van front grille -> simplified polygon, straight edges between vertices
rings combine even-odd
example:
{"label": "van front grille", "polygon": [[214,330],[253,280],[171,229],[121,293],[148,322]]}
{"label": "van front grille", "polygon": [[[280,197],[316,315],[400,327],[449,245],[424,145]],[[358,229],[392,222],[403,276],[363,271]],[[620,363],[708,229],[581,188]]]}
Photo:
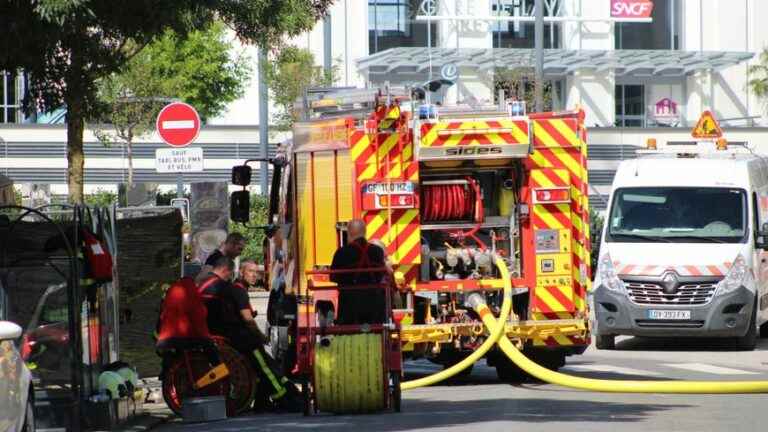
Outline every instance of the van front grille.
{"label": "van front grille", "polygon": [[625,285],[630,299],[633,303],[641,305],[703,305],[710,302],[716,290],[716,283],[709,282],[703,283],[690,283],[677,287],[676,291],[672,294],[666,293],[660,285],[655,283],[628,281]]}

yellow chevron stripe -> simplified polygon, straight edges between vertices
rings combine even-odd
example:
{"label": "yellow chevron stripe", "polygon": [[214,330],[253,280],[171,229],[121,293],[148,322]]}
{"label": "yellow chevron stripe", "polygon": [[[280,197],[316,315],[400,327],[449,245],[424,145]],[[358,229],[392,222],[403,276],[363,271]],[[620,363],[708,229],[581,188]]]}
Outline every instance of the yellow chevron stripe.
{"label": "yellow chevron stripe", "polygon": [[564,184],[570,184],[570,177],[567,170],[559,169],[555,169],[557,170],[553,170],[553,171],[561,180]]}
{"label": "yellow chevron stripe", "polygon": [[580,147],[581,141],[575,131],[569,127],[566,121],[561,119],[554,119],[550,121],[553,127],[569,142],[567,143],[573,146]]}
{"label": "yellow chevron stripe", "polygon": [[520,127],[516,125],[514,121],[509,121],[509,126],[512,130],[512,134],[516,141],[521,144],[530,144],[528,134],[523,132],[523,131]]}
{"label": "yellow chevron stripe", "polygon": [[398,249],[396,255],[393,259],[396,263],[407,264],[413,264],[420,263],[420,260],[418,256],[414,261],[406,263],[401,262],[413,249],[420,246],[420,230],[416,229],[406,240]]}
{"label": "yellow chevron stripe", "polygon": [[573,344],[571,340],[566,336],[564,335],[557,334],[553,336],[553,337],[558,344],[561,345],[568,346],[566,345],[571,345]]}
{"label": "yellow chevron stripe", "polygon": [[548,211],[544,209],[542,205],[534,205],[534,212],[549,228],[554,229],[564,229],[565,227]]}
{"label": "yellow chevron stripe", "polygon": [[536,165],[537,168],[549,168],[553,167],[552,163],[547,159],[542,156],[540,152],[536,151],[534,151],[534,152],[531,156],[530,154],[531,159]]}
{"label": "yellow chevron stripe", "polygon": [[578,161],[568,154],[567,151],[561,149],[551,152],[564,164],[568,167],[570,171],[577,175],[577,176],[581,180],[582,168]]}
{"label": "yellow chevron stripe", "polygon": [[402,155],[403,161],[408,161],[412,160],[413,154],[413,144],[409,141],[404,146]]}
{"label": "yellow chevron stripe", "polygon": [[401,168],[402,166],[399,161],[395,161],[391,164],[391,168],[390,170],[387,174],[387,178],[392,179],[396,179],[396,178],[401,176],[402,172]]}
{"label": "yellow chevron stripe", "polygon": [[452,147],[457,146],[460,141],[464,139],[465,135],[463,134],[451,134],[453,135],[449,135],[443,145],[443,146],[448,147]]}
{"label": "yellow chevron stripe", "polygon": [[352,147],[351,152],[351,157],[353,161],[357,161],[357,160],[364,151],[370,144],[370,140],[367,134],[361,137]]}
{"label": "yellow chevron stripe", "polygon": [[384,141],[380,146],[378,150],[378,161],[384,161],[387,157],[391,150],[396,146],[399,139],[399,133],[393,133],[386,137]]}
{"label": "yellow chevron stripe", "polygon": [[375,165],[371,164],[367,164],[365,168],[362,173],[359,174],[357,179],[359,183],[360,182],[374,178],[374,177],[376,173],[376,169]]}
{"label": "yellow chevron stripe", "polygon": [[574,294],[573,288],[569,286],[562,285],[558,285],[557,287],[558,289],[564,297],[573,300]]}
{"label": "yellow chevron stripe", "polygon": [[578,242],[572,242],[572,249],[574,254],[583,262],[589,262],[584,259],[587,258],[584,246]]}
{"label": "yellow chevron stripe", "polygon": [[554,187],[554,184],[544,173],[539,170],[531,170],[531,177],[538,186],[545,188]]}
{"label": "yellow chevron stripe", "polygon": [[542,127],[534,127],[534,133],[535,137],[545,146],[551,148],[556,148],[561,147],[561,144],[557,141]]}
{"label": "yellow chevron stripe", "polygon": [[437,139],[438,135],[438,132],[446,128],[448,123],[443,122],[439,122],[434,124],[430,131],[426,134],[422,136],[421,141],[421,147],[431,147]]}
{"label": "yellow chevron stripe", "polygon": [[570,204],[564,203],[558,203],[560,204],[556,204],[556,208],[561,212],[566,215],[570,213],[571,211],[571,209]]}
{"label": "yellow chevron stripe", "polygon": [[546,288],[542,289],[538,289],[538,287],[534,291],[534,295],[540,300],[544,302],[551,310],[556,312],[568,309],[558,301],[555,297],[550,294]]}
{"label": "yellow chevron stripe", "polygon": [[[375,215],[373,219],[367,224],[366,229],[366,237],[370,239],[380,228],[386,221],[385,212],[383,211],[374,211]],[[368,214],[367,213],[362,216],[364,217]]]}
{"label": "yellow chevron stripe", "polygon": [[575,212],[571,213],[571,221],[573,229],[575,230],[582,235],[584,234],[582,232],[583,228],[583,221],[581,217],[581,215],[579,215]]}

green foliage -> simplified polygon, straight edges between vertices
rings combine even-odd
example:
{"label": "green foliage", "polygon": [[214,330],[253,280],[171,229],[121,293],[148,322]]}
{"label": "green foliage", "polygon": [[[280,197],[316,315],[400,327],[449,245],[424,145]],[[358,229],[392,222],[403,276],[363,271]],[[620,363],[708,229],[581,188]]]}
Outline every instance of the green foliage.
{"label": "green foliage", "polygon": [[14,193],[15,205],[20,206],[22,205],[23,195],[20,189],[16,188],[14,188]]}
{"label": "green foliage", "polygon": [[249,64],[250,58],[242,53],[236,53],[232,41],[228,39],[224,24],[216,22],[206,29],[192,31],[184,38],[169,30],[139,53],[129,64],[124,76],[128,79],[128,88],[137,90],[134,94],[141,97],[164,96],[178,99],[188,103],[196,108],[203,120],[214,117],[222,113],[228,104],[242,96],[252,71]]}
{"label": "green foliage", "polygon": [[117,202],[118,198],[117,194],[112,192],[99,189],[95,193],[91,194],[86,194],[84,201],[86,205],[97,207],[107,207]]}
{"label": "green foliage", "polygon": [[323,67],[315,65],[315,60],[311,51],[293,46],[285,46],[277,54],[273,56],[272,61],[263,69],[274,103],[279,110],[275,117],[276,125],[280,128],[290,128],[296,119],[293,110],[294,103],[304,92],[307,88],[314,87],[332,86],[337,80],[339,66],[335,65],[327,72]]}
{"label": "green foliage", "polygon": [[[156,197],[156,205],[161,206],[170,206],[171,200],[177,198],[177,190],[170,190],[165,192],[157,192]],[[185,198],[190,199],[192,194],[186,193],[184,196]]]}
{"label": "green foliage", "polygon": [[97,83],[102,79],[123,71],[128,63],[148,44],[172,30],[182,39],[197,29],[205,28],[218,19],[230,27],[242,41],[270,48],[279,46],[283,38],[295,36],[311,28],[331,4],[333,0],[220,0],[214,1],[182,0],[38,0],[34,1],[6,1],[0,3],[0,29],[4,30],[0,43],[0,70],[25,70],[29,78],[25,109],[29,112],[37,110],[50,112],[66,104],[68,135],[68,178],[70,201],[76,204],[83,201],[83,169],[84,165],[83,136],[85,119],[101,117]]}
{"label": "green foliage", "polygon": [[[252,259],[261,262],[263,258],[263,253],[262,248],[265,235],[263,229],[254,228],[250,228],[243,225],[230,222],[229,228],[230,232],[241,232],[247,239],[246,247],[243,252],[242,259]],[[252,193],[250,197],[250,221],[249,226],[264,226],[267,222],[269,204],[267,198],[260,195]]]}
{"label": "green foliage", "polygon": [[750,66],[749,71],[749,78],[748,85],[757,97],[763,99],[764,104],[768,107],[768,47],[761,52],[759,56],[759,63]]}
{"label": "green foliage", "polygon": [[[503,89],[507,98],[513,98],[517,100],[525,101],[527,111],[532,112],[535,108],[535,75],[533,70],[522,68],[513,69],[497,68],[494,74],[494,95],[498,95],[498,90]],[[543,88],[544,111],[551,111],[553,108],[553,100],[552,96],[553,88],[551,82],[545,80]]]}
{"label": "green foliage", "polygon": [[123,71],[99,80],[99,97],[102,104],[102,123],[94,131],[98,139],[106,145],[117,143],[125,145],[128,162],[128,183],[133,184],[132,146],[134,141],[147,135],[154,130],[156,117],[162,107],[173,99],[189,103],[197,109],[203,120],[220,114],[229,103],[242,96],[251,71],[246,56],[237,56],[236,61],[232,42],[227,39],[224,25],[218,21],[207,28],[190,32],[184,39],[170,29],[148,45],[129,61]]}

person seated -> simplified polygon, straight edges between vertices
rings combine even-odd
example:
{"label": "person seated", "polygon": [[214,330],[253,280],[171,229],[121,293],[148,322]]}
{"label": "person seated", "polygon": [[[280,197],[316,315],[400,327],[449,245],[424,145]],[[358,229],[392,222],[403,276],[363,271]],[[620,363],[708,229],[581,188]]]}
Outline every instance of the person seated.
{"label": "person seated", "polygon": [[198,290],[204,300],[208,313],[208,327],[213,334],[225,337],[234,348],[248,357],[260,377],[261,387],[269,386],[268,399],[280,409],[297,412],[304,408],[294,385],[278,372],[279,368],[274,360],[266,351],[264,346],[266,339],[257,326],[247,292],[230,282],[234,268],[234,261],[223,255],[215,261],[207,278],[199,285]]}
{"label": "person seated", "polygon": [[163,359],[163,372],[167,369],[169,358],[164,353],[178,350],[201,349],[208,355],[211,365],[218,365],[220,361],[219,356],[207,324],[207,310],[192,278],[184,277],[171,284],[162,301],[160,316],[156,328],[156,349]]}

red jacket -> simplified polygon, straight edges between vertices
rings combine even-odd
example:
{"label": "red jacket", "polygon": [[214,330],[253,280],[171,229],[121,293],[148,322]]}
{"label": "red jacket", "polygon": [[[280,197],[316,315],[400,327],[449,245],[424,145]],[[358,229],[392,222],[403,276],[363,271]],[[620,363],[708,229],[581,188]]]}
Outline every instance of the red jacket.
{"label": "red jacket", "polygon": [[158,335],[158,342],[176,338],[192,339],[211,338],[207,323],[207,309],[201,297],[198,293],[198,289],[192,278],[184,277],[171,285],[164,298],[161,311]]}

